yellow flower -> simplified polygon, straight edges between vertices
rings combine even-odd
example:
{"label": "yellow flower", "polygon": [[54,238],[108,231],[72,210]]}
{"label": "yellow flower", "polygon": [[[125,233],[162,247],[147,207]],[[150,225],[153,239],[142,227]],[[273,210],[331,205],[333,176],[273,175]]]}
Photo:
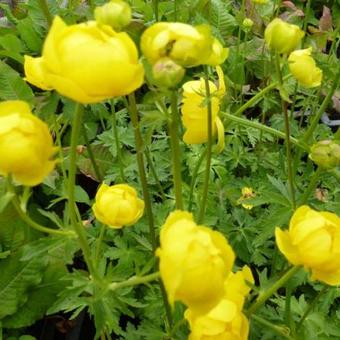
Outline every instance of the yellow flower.
{"label": "yellow flower", "polygon": [[[184,142],[188,144],[198,144],[207,142],[208,138],[208,115],[206,101],[206,93],[205,82],[202,77],[200,80],[190,81],[183,84],[182,115],[182,122],[186,129],[186,131],[183,137]],[[220,108],[220,101],[225,93],[225,88],[224,77],[222,69],[218,66],[216,68],[219,79],[219,90],[213,82],[209,81],[209,85],[211,97],[212,119],[212,132],[214,136],[217,130],[218,140],[218,151],[222,151],[224,147],[224,127],[222,122],[218,115]]]}
{"label": "yellow flower", "polygon": [[184,211],[175,211],[169,215],[161,230],[160,237],[160,247],[157,251],[157,255],[160,260],[160,271],[171,306],[177,299],[188,306],[198,314],[205,313],[216,305],[223,296],[224,292],[224,283],[230,272],[234,262],[235,257],[233,251],[225,238],[218,232],[204,226],[199,226],[194,222],[192,214]]}
{"label": "yellow flower", "polygon": [[103,5],[95,8],[95,18],[98,23],[103,25],[107,25],[111,26],[114,30],[119,30],[126,26],[130,23],[132,17],[131,8],[125,1],[119,0],[111,0]]}
{"label": "yellow flower", "polygon": [[42,57],[36,58],[25,56],[25,68],[26,80],[36,86],[46,90],[55,89],[61,94],[81,103],[96,103],[115,96],[120,96],[128,94],[141,86],[143,82],[144,72],[142,65],[138,63],[138,53],[135,45],[129,36],[125,33],[117,33],[110,26],[100,25],[93,21],[67,26],[60,17],[56,17],[44,43]]}
{"label": "yellow flower", "polygon": [[310,48],[301,50],[297,50],[291,53],[288,58],[289,66],[290,71],[300,84],[308,88],[320,86],[322,78],[323,73],[321,69],[316,66],[315,60],[311,57],[311,53],[312,49]]}
{"label": "yellow flower", "polygon": [[242,312],[245,298],[248,295],[251,288],[248,284],[254,284],[254,279],[248,266],[244,266],[242,270],[235,273],[230,273],[224,284],[225,288],[225,292],[223,297],[218,304],[204,315],[197,315],[194,310],[188,309],[186,310],[184,315],[190,324],[191,332],[188,340],[224,340],[235,339],[244,340],[248,338],[249,328],[248,321]]}
{"label": "yellow flower", "polygon": [[154,65],[160,58],[169,57],[178,64],[185,67],[190,67],[202,64],[216,65],[221,63],[228,57],[228,50],[224,48],[217,40],[212,37],[209,26],[201,25],[196,27],[182,23],[176,23],[160,22],[154,24],[145,30],[141,38],[141,50],[150,63]]}
{"label": "yellow flower", "polygon": [[93,206],[93,210],[96,218],[101,222],[113,228],[118,229],[126,226],[135,224],[141,217],[144,211],[144,201],[138,198],[136,190],[132,187],[126,184],[119,184],[111,186],[102,183],[97,193],[95,199],[95,203]]}
{"label": "yellow flower", "polygon": [[340,218],[335,214],[327,212],[318,212],[306,206],[301,206],[296,211],[292,217],[288,230],[283,231],[277,227],[275,232],[277,245],[280,250],[291,263],[295,265],[301,265],[310,270],[312,275],[312,279],[319,280],[331,285],[336,285],[340,284]]}
{"label": "yellow flower", "polygon": [[285,22],[278,18],[273,19],[265,29],[265,40],[268,45],[270,49],[278,53],[289,53],[295,49],[300,43],[305,33],[296,25],[290,24]]}
{"label": "yellow flower", "polygon": [[249,204],[243,204],[242,201],[248,198],[254,197],[256,196],[252,188],[250,187],[243,187],[242,190],[242,196],[238,199],[237,203],[242,205],[245,209],[249,209],[249,210],[253,208],[253,205]]}
{"label": "yellow flower", "polygon": [[249,322],[243,313],[239,310],[237,305],[234,302],[227,299],[222,299],[219,304],[206,314],[202,316],[195,316],[190,309],[185,310],[184,316],[189,323],[191,331],[188,340],[244,340],[248,339],[249,327]]}
{"label": "yellow flower", "polygon": [[42,121],[31,113],[29,106],[25,101],[14,100],[16,101],[8,101],[0,103],[0,174],[4,176],[12,175],[15,180],[21,184],[29,186],[34,186],[40,184],[43,180],[53,169],[56,163],[53,159],[56,149],[53,145],[53,141],[47,125]]}

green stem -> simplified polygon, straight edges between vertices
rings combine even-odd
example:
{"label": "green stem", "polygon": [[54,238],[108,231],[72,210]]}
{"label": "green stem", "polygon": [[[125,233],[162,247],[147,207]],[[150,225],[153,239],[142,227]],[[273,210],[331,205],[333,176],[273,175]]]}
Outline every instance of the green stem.
{"label": "green stem", "polygon": [[157,0],[153,0],[153,5],[155,17],[155,21],[158,22],[159,20],[159,1]]}
{"label": "green stem", "polygon": [[199,225],[203,222],[205,214],[207,200],[209,184],[211,167],[212,149],[212,111],[211,98],[209,82],[209,77],[208,70],[207,66],[204,66],[205,79],[205,86],[207,106],[207,134],[208,140],[207,138],[206,157],[206,163],[205,176],[202,196],[198,220]]}
{"label": "green stem", "polygon": [[297,331],[301,327],[304,321],[307,317],[309,314],[313,309],[317,302],[320,298],[326,291],[329,287],[330,286],[324,286],[318,293],[314,298],[307,308],[299,321],[297,325]]}
{"label": "green stem", "polygon": [[303,24],[303,30],[305,33],[304,37],[302,39],[301,45],[303,49],[305,43],[307,30],[308,20],[309,15],[311,6],[311,0],[307,0],[306,6],[305,9],[305,14]]}
{"label": "green stem", "polygon": [[136,153],[139,175],[143,193],[143,196],[145,204],[145,208],[148,220],[149,226],[149,233],[153,251],[155,251],[157,246],[156,243],[156,236],[152,208],[150,195],[147,180],[144,162],[143,152],[144,150],[143,142],[141,134],[137,108],[136,101],[134,93],[128,95],[128,109],[130,113],[131,120],[134,130],[136,149]]}
{"label": "green stem", "polygon": [[201,165],[207,153],[207,149],[205,148],[202,152],[197,162],[193,171],[190,185],[188,209],[188,211],[190,211],[192,210],[193,198],[193,194],[197,177],[198,172]]}
{"label": "green stem", "polygon": [[252,319],[264,326],[270,329],[280,335],[286,338],[286,339],[295,340],[295,339],[291,337],[288,333],[289,333],[289,329],[288,329],[285,327],[281,327],[274,324],[256,315],[252,315]]}
{"label": "green stem", "polygon": [[182,187],[181,170],[181,164],[180,149],[178,131],[179,131],[178,122],[178,114],[177,93],[175,89],[172,93],[171,106],[171,112],[172,114],[170,119],[168,122],[168,127],[170,138],[171,149],[172,163],[172,167],[174,186],[175,195],[176,201],[176,209],[183,209]]}
{"label": "green stem", "polygon": [[68,189],[68,205],[71,224],[75,231],[78,236],[79,243],[84,256],[84,258],[90,273],[94,279],[99,279],[97,272],[93,264],[91,257],[91,251],[88,243],[86,237],[85,231],[81,221],[78,221],[76,212],[75,191],[76,163],[77,154],[76,150],[82,123],[82,118],[84,110],[81,104],[76,103],[75,111],[72,126],[71,140],[69,160],[69,166]]}
{"label": "green stem", "polygon": [[301,267],[295,266],[293,266],[277,281],[266,291],[264,293],[260,294],[256,300],[250,307],[247,311],[246,313],[249,317],[260,307],[280,288],[293,276],[301,269]]}
{"label": "green stem", "polygon": [[49,27],[51,26],[53,19],[53,17],[49,10],[47,0],[38,0],[40,8],[41,8],[42,12],[45,17]]}
{"label": "green stem", "polygon": [[142,284],[146,284],[152,281],[154,281],[160,278],[160,272],[156,272],[145,276],[137,277],[139,276],[134,276],[124,281],[120,282],[114,282],[109,285],[109,289],[113,291],[119,289],[133,286]]}
{"label": "green stem", "polygon": [[[143,154],[143,143],[139,125],[138,111],[137,110],[136,101],[134,93],[128,95],[128,105],[127,109],[129,110],[132,124],[134,129],[135,140],[136,146],[136,154],[138,166],[140,180],[141,182],[146,211],[149,224],[150,241],[152,245],[153,252],[155,252],[157,247],[153,216],[151,202],[145,170]],[[167,295],[163,284],[160,280],[159,285],[160,283],[161,292],[168,323],[171,328],[172,320],[171,309],[167,300]]]}
{"label": "green stem", "polygon": [[318,111],[312,120],[311,124],[302,138],[303,143],[308,143],[315,129],[318,124],[320,119],[331,99],[335,90],[336,90],[340,77],[340,66],[333,81],[333,84],[327,95],[323,101]]}
{"label": "green stem", "polygon": [[148,148],[146,148],[145,151],[145,156],[151,172],[154,178],[158,188],[160,192],[161,199],[164,201],[165,201],[166,196],[160,181],[157,174],[155,167],[151,158],[150,152]]}
{"label": "green stem", "polygon": [[117,157],[120,174],[121,180],[122,182],[126,182],[126,179],[124,173],[124,166],[122,158],[119,135],[117,125],[117,119],[115,109],[115,105],[114,100],[111,100],[111,104],[112,122],[112,128],[115,142]]}
{"label": "green stem", "polygon": [[303,205],[306,203],[312,192],[315,188],[319,179],[319,178],[323,171],[321,167],[318,167],[316,171],[313,174],[311,178],[308,186],[304,192],[301,198],[301,205]]}
{"label": "green stem", "polygon": [[[282,112],[283,110],[285,125],[285,133],[286,137],[285,141],[286,145],[287,167],[288,176],[288,180],[293,209],[295,209],[296,205],[295,194],[294,181],[294,177],[292,159],[291,149],[290,136],[290,125],[288,112],[287,105],[282,96],[280,96],[281,98]],[[280,64],[280,55],[276,53],[275,60],[276,70],[279,81],[280,90],[283,88],[283,82]]]}
{"label": "green stem", "polygon": [[[254,105],[265,96],[266,93],[274,89],[278,86],[278,84],[280,83],[277,82],[273,83],[264,88],[253,97],[244,104],[238,109],[235,111],[234,115],[236,116],[240,116],[245,110]],[[291,76],[292,75],[288,75],[284,77],[283,80],[286,80],[290,78]]]}
{"label": "green stem", "polygon": [[87,152],[89,156],[90,160],[96,176],[99,182],[102,182],[103,180],[100,170],[95,159],[91,144],[90,144],[86,128],[85,124],[83,127],[83,134],[87,149]]}
{"label": "green stem", "polygon": [[[252,121],[244,118],[234,116],[234,115],[228,113],[222,112],[221,113],[222,115],[228,118],[228,119],[241,125],[251,127],[271,134],[277,137],[285,140],[287,138],[285,133],[281,131],[272,128],[257,122]],[[307,152],[309,151],[309,146],[304,143],[301,142],[295,138],[290,136],[289,138],[292,144],[296,145],[298,147]]]}
{"label": "green stem", "polygon": [[94,263],[95,261],[96,266],[99,266],[99,260],[101,248],[102,243],[105,233],[107,227],[105,226],[107,225],[102,224],[101,226],[99,235],[96,241],[96,245],[95,256]]}
{"label": "green stem", "polygon": [[77,235],[72,230],[66,231],[54,229],[47,228],[39,224],[34,221],[21,209],[20,204],[15,196],[12,200],[12,203],[18,214],[23,221],[32,228],[38,231],[54,235],[75,236]]}

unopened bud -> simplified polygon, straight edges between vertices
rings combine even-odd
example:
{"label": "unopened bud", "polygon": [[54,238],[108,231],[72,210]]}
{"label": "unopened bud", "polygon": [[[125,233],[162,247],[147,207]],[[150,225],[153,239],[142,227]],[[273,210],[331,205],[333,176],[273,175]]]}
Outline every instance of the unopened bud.
{"label": "unopened bud", "polygon": [[340,144],[334,141],[328,140],[318,142],[311,147],[311,151],[308,157],[315,162],[319,166],[324,169],[330,169],[340,165]]}
{"label": "unopened bud", "polygon": [[112,0],[100,7],[96,7],[94,15],[97,22],[103,25],[108,25],[119,31],[130,23],[132,15],[130,6],[124,1],[120,0]]}
{"label": "unopened bud", "polygon": [[242,24],[245,30],[250,30],[252,27],[254,23],[252,19],[248,18],[246,18],[244,19]]}
{"label": "unopened bud", "polygon": [[152,70],[154,79],[156,83],[159,87],[168,88],[173,88],[180,83],[183,78],[185,74],[185,69],[181,66],[175,63],[172,59],[168,58],[162,58],[156,62],[153,66]]}

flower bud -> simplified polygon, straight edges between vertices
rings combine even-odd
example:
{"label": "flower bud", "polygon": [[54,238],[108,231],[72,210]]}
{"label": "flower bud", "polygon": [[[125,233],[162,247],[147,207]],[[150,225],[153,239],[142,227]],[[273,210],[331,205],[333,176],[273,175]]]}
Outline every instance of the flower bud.
{"label": "flower bud", "polygon": [[181,66],[177,64],[169,58],[162,58],[156,62],[153,66],[152,71],[154,79],[156,83],[159,87],[167,88],[171,89],[176,87],[180,83],[183,78],[185,74],[185,69]]}
{"label": "flower bud", "polygon": [[25,101],[14,100],[16,101],[8,101],[0,103],[0,174],[4,176],[12,175],[15,180],[19,183],[28,186],[34,186],[40,184],[43,180],[54,168],[56,161],[52,159],[57,149],[53,145],[53,141],[47,125],[42,121],[31,113],[29,106]]}
{"label": "flower bud", "polygon": [[107,25],[111,26],[115,30],[119,31],[130,23],[132,16],[131,9],[129,5],[125,1],[119,0],[112,0],[100,7],[96,7],[94,12],[95,18],[98,24],[103,25]]}
{"label": "flower bud", "polygon": [[295,49],[300,43],[304,33],[297,25],[290,24],[278,18],[273,19],[265,29],[265,40],[271,50],[278,53],[289,53]]}
{"label": "flower bud", "polygon": [[235,256],[232,249],[223,235],[204,226],[199,226],[194,222],[192,214],[184,211],[177,210],[169,215],[165,223],[162,227],[160,235],[160,247],[157,251],[157,255],[160,260],[160,273],[171,305],[177,300],[181,301],[189,307],[197,316],[205,313],[215,306],[223,296],[224,292],[224,283],[228,276],[233,265]]}
{"label": "flower bud", "polygon": [[331,169],[335,167],[340,165],[340,144],[334,141],[328,140],[323,140],[325,141],[320,141],[315,144],[311,147],[311,151],[308,157],[315,163],[319,166],[324,169]]}
{"label": "flower bud", "polygon": [[289,68],[294,77],[300,84],[308,88],[320,86],[322,79],[323,73],[321,69],[317,67],[315,61],[311,56],[311,47],[306,49],[293,51],[289,56],[288,60],[289,64]]}
{"label": "flower bud", "polygon": [[330,285],[340,285],[340,219],[336,214],[324,211],[320,212],[314,210],[307,206],[301,206],[296,210],[291,219],[288,230],[282,230],[276,227],[275,234],[278,247],[291,264],[298,266],[303,266],[311,271],[313,280],[319,280]]}
{"label": "flower bud", "polygon": [[245,30],[250,30],[254,24],[253,20],[249,18],[246,18],[244,19],[242,24]]}
{"label": "flower bud", "polygon": [[141,50],[148,61],[152,64],[156,63],[160,58],[168,57],[178,64],[184,67],[191,67],[203,64],[214,65],[222,63],[226,58],[228,54],[228,50],[223,47],[211,34],[211,30],[209,26],[205,25],[200,25],[195,27],[188,24],[180,23],[158,22],[147,28],[143,33],[141,39]]}
{"label": "flower bud", "polygon": [[136,190],[132,187],[126,184],[121,184],[110,186],[102,183],[97,193],[95,199],[95,204],[93,205],[93,209],[96,219],[112,228],[118,229],[126,226],[135,224],[143,214],[144,210],[144,201],[138,198]]}

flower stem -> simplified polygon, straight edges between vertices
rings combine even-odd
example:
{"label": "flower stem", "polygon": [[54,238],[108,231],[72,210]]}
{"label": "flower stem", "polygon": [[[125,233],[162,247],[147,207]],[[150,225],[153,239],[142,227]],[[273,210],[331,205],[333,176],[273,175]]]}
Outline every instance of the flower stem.
{"label": "flower stem", "polygon": [[297,325],[297,331],[301,327],[304,321],[307,317],[308,315],[313,309],[319,299],[326,291],[329,287],[330,286],[324,286],[318,293],[314,298],[307,308],[299,321]]}
{"label": "flower stem", "polygon": [[75,237],[76,235],[74,231],[70,230],[61,230],[48,228],[41,225],[36,222],[30,218],[24,210],[23,210],[17,197],[10,179],[7,181],[9,190],[14,195],[12,198],[12,204],[20,217],[23,221],[33,229],[34,229],[41,232],[50,234],[54,235],[58,235],[71,236]]}
{"label": "flower stem", "polygon": [[141,134],[137,109],[135,95],[133,93],[128,95],[128,109],[130,113],[131,120],[134,130],[135,139],[136,147],[136,154],[139,174],[140,180],[142,186],[143,196],[145,204],[145,208],[148,220],[149,226],[149,231],[150,241],[154,252],[156,249],[156,237],[154,223],[151,201],[147,180],[146,174],[143,154],[144,148]]}
{"label": "flower stem", "polygon": [[159,20],[159,1],[157,0],[153,0],[153,5],[155,17],[155,21],[158,22]]}
{"label": "flower stem", "polygon": [[117,119],[115,109],[115,105],[114,100],[111,100],[111,104],[112,124],[112,129],[114,137],[116,149],[118,163],[120,174],[120,178],[122,182],[126,182],[126,179],[124,173],[124,166],[122,158],[122,154],[121,152],[119,135],[117,125]]}
{"label": "flower stem", "polygon": [[[295,209],[296,205],[295,195],[294,180],[294,176],[292,162],[291,146],[290,139],[290,124],[287,107],[286,103],[281,94],[281,100],[282,110],[284,115],[285,127],[285,131],[286,137],[285,139],[286,147],[287,165],[288,179],[293,209]],[[275,58],[276,71],[279,81],[280,90],[283,90],[283,82],[280,64],[280,55],[276,53]]]}
{"label": "flower stem", "polygon": [[91,144],[90,144],[85,124],[83,127],[83,134],[87,149],[87,152],[89,156],[90,160],[96,176],[99,182],[102,182],[103,180],[103,176],[102,176],[99,168],[95,159]]}
{"label": "flower stem", "polygon": [[175,89],[172,93],[171,106],[171,117],[168,123],[168,127],[170,138],[171,149],[172,161],[172,167],[174,186],[176,202],[176,209],[183,209],[182,187],[181,170],[181,164],[180,149],[178,133],[179,128],[178,127],[178,114],[177,93]]}
{"label": "flower stem", "polygon": [[252,315],[252,319],[264,326],[279,334],[287,339],[294,340],[294,338],[290,337],[288,333],[289,333],[289,329],[288,329],[285,327],[281,327],[274,324],[256,315]]}
{"label": "flower stem", "polygon": [[264,293],[260,294],[256,300],[250,307],[247,311],[246,313],[249,317],[260,307],[280,288],[293,276],[301,269],[301,267],[295,266],[293,266],[277,281],[266,291]]}
{"label": "flower stem", "polygon": [[312,192],[315,188],[319,178],[322,173],[323,172],[321,167],[318,167],[316,171],[313,174],[308,185],[301,198],[301,205],[304,205],[307,201]]}
{"label": "flower stem", "polygon": [[[286,134],[281,131],[272,128],[263,124],[243,118],[234,116],[233,114],[225,113],[226,112],[221,112],[222,115],[226,117],[230,120],[235,122],[241,125],[251,127],[271,134],[279,138],[286,139]],[[309,151],[309,147],[295,138],[290,136],[289,138],[292,144],[296,145],[298,147],[307,152]]]}
{"label": "flower stem", "polygon": [[84,110],[81,104],[76,103],[75,111],[72,126],[71,140],[69,160],[68,187],[68,205],[71,224],[75,231],[78,236],[79,243],[84,256],[85,261],[87,265],[89,271],[93,278],[97,280],[99,279],[97,272],[93,264],[91,257],[91,251],[88,243],[86,237],[85,231],[81,221],[78,221],[77,218],[75,196],[75,188],[76,166],[76,162],[77,154],[76,150],[82,123],[82,118]]}
{"label": "flower stem", "polygon": [[160,278],[160,272],[156,272],[145,276],[137,277],[139,276],[134,276],[124,281],[120,282],[114,282],[109,285],[109,289],[113,291],[119,289],[128,287],[142,284],[146,284],[152,281],[154,281]]}
{"label": "flower stem", "polygon": [[200,167],[205,157],[206,157],[207,149],[205,148],[202,152],[197,162],[193,171],[191,180],[190,187],[188,205],[188,211],[191,211],[192,209],[193,199],[193,195],[195,184],[197,179],[197,175]]}
{"label": "flower stem", "polygon": [[[135,95],[133,93],[128,95],[128,105],[127,109],[129,110],[132,124],[134,129],[136,148],[136,154],[138,166],[140,180],[141,182],[146,211],[149,224],[150,241],[152,245],[153,253],[156,249],[156,239],[152,209],[151,202],[145,170],[143,154],[143,143],[139,125],[138,113],[136,103]],[[166,292],[163,283],[159,281],[163,301],[168,323],[171,328],[172,320],[171,309],[168,302]]]}
{"label": "flower stem", "polygon": [[209,77],[208,70],[207,66],[204,66],[204,71],[205,75],[204,79],[205,83],[206,98],[207,104],[207,138],[208,136],[206,151],[206,164],[204,184],[201,203],[200,208],[198,220],[199,224],[203,222],[205,214],[207,200],[209,184],[211,167],[212,147],[212,111],[211,98],[209,82]]}

